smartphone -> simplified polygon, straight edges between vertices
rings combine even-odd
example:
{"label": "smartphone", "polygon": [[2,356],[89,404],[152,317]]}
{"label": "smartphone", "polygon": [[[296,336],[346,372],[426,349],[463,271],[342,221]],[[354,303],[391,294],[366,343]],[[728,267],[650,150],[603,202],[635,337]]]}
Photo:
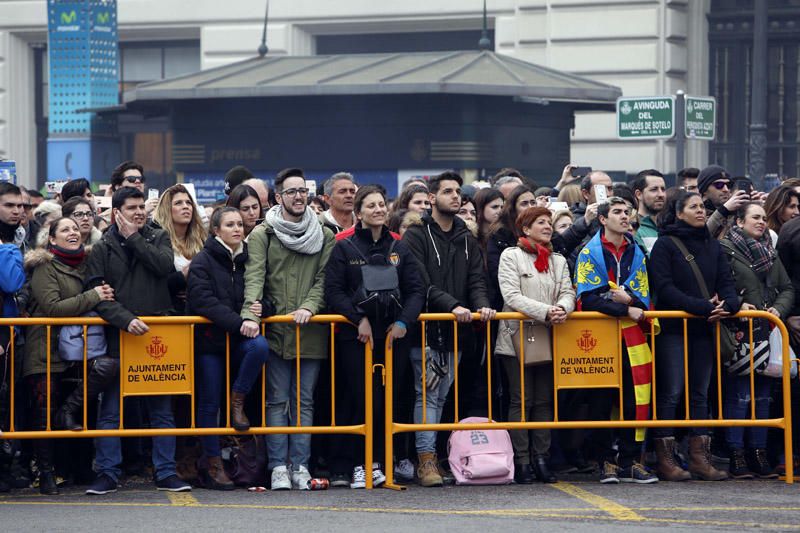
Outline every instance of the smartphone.
{"label": "smartphone", "polygon": [[148,189],[148,200],[157,199],[158,199],[160,194],[158,189],[155,189],[152,188]]}
{"label": "smartphone", "polygon": [[567,203],[567,202],[554,201],[549,203],[548,208],[551,212],[555,212],[563,210],[567,210],[569,207]]}
{"label": "smartphone", "polygon": [[608,198],[607,190],[605,185],[601,184],[595,184],[594,187],[596,201],[598,204],[607,202]]}
{"label": "smartphone", "polygon": [[95,199],[96,208],[99,210],[103,210],[108,209],[112,207],[112,197],[108,196],[97,196],[96,194]]}
{"label": "smartphone", "polygon": [[733,189],[735,191],[741,190],[745,191],[748,195],[752,194],[754,189],[752,181],[746,178],[740,178],[734,180]]}
{"label": "smartphone", "polygon": [[573,167],[570,172],[572,177],[583,177],[587,175],[592,172],[592,167]]}

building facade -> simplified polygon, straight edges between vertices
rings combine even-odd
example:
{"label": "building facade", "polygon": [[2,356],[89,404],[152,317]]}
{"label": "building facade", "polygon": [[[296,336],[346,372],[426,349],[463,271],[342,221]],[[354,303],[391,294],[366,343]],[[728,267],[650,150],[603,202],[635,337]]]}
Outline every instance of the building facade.
{"label": "building facade", "polygon": [[[487,0],[488,20],[495,52],[621,87],[625,96],[674,94],[680,89],[691,95],[717,95],[721,118],[716,142],[687,141],[686,165],[701,166],[713,159],[733,165],[747,164],[738,158],[748,115],[732,108],[746,101],[742,76],[746,65],[747,29],[742,27],[753,0]],[[308,55],[335,53],[476,49],[482,23],[481,0],[389,0],[377,1],[271,0],[267,33],[269,54]],[[266,0],[240,0],[224,3],[213,0],[117,0],[120,43],[120,91],[136,85],[254,57],[261,38]],[[0,1],[0,157],[16,159],[20,184],[33,185],[59,176],[45,176],[47,117],[47,24],[45,0]],[[617,141],[614,113],[598,111],[576,112],[570,157],[574,163],[628,174],[649,167],[675,172],[674,141]],[[770,109],[770,121],[784,115],[796,118],[782,120],[780,142],[787,147],[781,156],[773,149],[766,170],[784,173],[794,174],[797,160],[796,138],[800,123],[795,106],[798,98],[797,69],[797,41],[776,54],[774,94],[784,102],[780,116],[777,101]],[[142,120],[119,123],[122,156],[140,159],[154,174],[171,175],[172,141],[162,122]],[[770,10],[785,8],[796,14],[800,9],[795,2],[773,2]],[[791,36],[792,27],[775,29]],[[107,181],[107,176],[93,176],[96,181]]]}

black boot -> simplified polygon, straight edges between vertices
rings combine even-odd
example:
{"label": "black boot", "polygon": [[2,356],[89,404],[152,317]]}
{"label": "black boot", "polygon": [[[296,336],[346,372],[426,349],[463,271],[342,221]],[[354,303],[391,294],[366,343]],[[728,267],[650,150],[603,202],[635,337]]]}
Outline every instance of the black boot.
{"label": "black boot", "polygon": [[39,472],[39,492],[44,495],[55,495],[59,494],[59,490],[55,478],[53,463],[53,442],[48,439],[41,439],[34,442],[34,447],[35,457]]}
{"label": "black boot", "polygon": [[515,466],[514,481],[518,484],[532,484],[534,481],[533,472],[530,464],[516,464]]}
{"label": "black boot", "polygon": [[556,483],[557,479],[550,469],[545,456],[541,455],[534,456],[533,468],[539,481],[546,483]]}
{"label": "black boot", "polygon": [[[111,382],[118,377],[119,360],[111,357],[101,356],[90,361],[87,382],[87,400],[90,401],[97,397]],[[80,382],[56,413],[54,419],[54,428],[75,431],[83,430],[83,426],[78,421],[83,405],[83,382]]]}

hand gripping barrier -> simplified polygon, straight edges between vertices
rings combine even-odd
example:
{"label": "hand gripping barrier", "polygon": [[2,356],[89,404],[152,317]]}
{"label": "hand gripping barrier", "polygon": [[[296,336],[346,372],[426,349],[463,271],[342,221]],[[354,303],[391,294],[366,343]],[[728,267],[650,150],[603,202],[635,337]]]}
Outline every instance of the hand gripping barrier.
{"label": "hand gripping barrier", "polygon": [[[647,319],[683,319],[684,354],[688,351],[688,319],[702,320],[711,328],[715,328],[716,380],[717,399],[716,403],[717,419],[690,419],[689,406],[689,376],[688,357],[684,357],[684,384],[686,408],[684,420],[657,419],[656,401],[656,363],[658,342],[655,321],[650,320],[649,342],[652,358],[651,417],[646,420],[625,420],[620,408],[620,420],[568,421],[558,420],[558,391],[580,386],[560,384],[557,360],[559,344],[563,344],[562,326],[554,326],[553,396],[554,420],[547,422],[530,422],[525,420],[525,411],[523,407],[521,421],[459,424],[459,381],[458,364],[454,366],[453,394],[454,400],[454,422],[428,423],[426,409],[422,408],[422,424],[395,423],[393,405],[393,352],[391,344],[386,346],[385,430],[385,464],[391,465],[393,458],[393,436],[399,433],[419,431],[441,431],[499,429],[527,429],[634,428],[745,427],[772,427],[782,429],[784,434],[784,452],[786,459],[785,483],[793,484],[791,404],[789,337],[785,326],[781,320],[765,311],[741,311],[735,317],[748,320],[750,345],[750,398],[755,398],[753,363],[754,359],[753,318],[765,319],[781,331],[783,356],[782,393],[783,416],[779,418],[756,419],[755,402],[750,401],[750,419],[723,419],[722,378],[723,369],[720,352],[720,325],[680,311],[649,311],[645,313]],[[447,313],[427,313],[419,316],[422,334],[422,405],[426,406],[426,371],[427,363],[425,323],[429,321],[448,321],[454,325],[453,346],[450,363],[454,365],[453,354],[459,353],[459,338],[454,315]],[[622,345],[622,320],[596,312],[573,312],[564,325],[574,325],[576,320],[587,321],[604,321],[614,324],[619,355]],[[486,378],[488,394],[487,403],[488,420],[493,420],[492,387],[492,366],[497,363],[491,352],[492,340],[491,327],[486,327]],[[524,335],[519,334],[519,351],[521,405],[525,407],[525,386]],[[520,332],[527,317],[518,313],[503,312],[496,315],[495,320],[520,320]],[[386,487],[400,490],[406,488],[395,483],[393,468],[386,468]],[[614,387],[594,385],[599,388],[619,388],[620,406],[624,405],[622,379]],[[621,374],[621,355],[613,364],[616,374]],[[480,320],[480,314],[473,313],[473,321]]]}
{"label": "hand gripping barrier", "polygon": [[[52,430],[51,411],[51,364],[52,360],[51,331],[53,327],[69,325],[82,325],[85,340],[88,325],[107,325],[101,318],[30,318],[0,319],[0,328],[9,327],[11,333],[8,375],[17,376],[14,326],[46,326],[46,370],[47,390],[46,429],[41,431],[18,430],[15,426],[17,379],[10,379],[8,430],[1,433],[0,438],[9,439],[111,437],[172,435],[179,436],[265,434],[351,434],[365,436],[365,465],[373,463],[372,347],[365,344],[364,359],[365,401],[364,424],[337,425],[335,415],[335,332],[336,324],[349,322],[341,315],[317,315],[310,318],[311,323],[330,324],[331,426],[302,426],[300,403],[300,350],[303,327],[295,323],[296,422],[293,426],[269,427],[266,422],[266,371],[262,368],[261,391],[262,412],[260,426],[252,425],[248,431],[240,432],[231,427],[230,414],[230,385],[226,386],[225,426],[217,428],[197,428],[195,422],[194,327],[199,324],[211,324],[207,319],[197,316],[139,317],[152,329],[147,334],[137,337],[120,331],[121,362],[120,367],[120,423],[117,429],[88,429],[86,425],[87,415],[87,380],[83,378],[83,431]],[[191,397],[191,427],[175,428],[127,428],[123,427],[124,397],[155,395],[162,394],[185,394]],[[133,364],[134,359],[142,357],[166,361],[165,355],[176,350],[182,352],[183,362],[166,364]],[[262,335],[269,324],[294,324],[293,316],[283,315],[263,319]],[[226,383],[231,384],[230,353],[230,336],[226,340]],[[166,392],[156,389],[160,381],[178,383],[177,387]],[[86,377],[88,367],[86,343],[84,341],[82,376]],[[176,335],[178,348],[168,346],[170,335]],[[148,379],[128,369],[150,372]],[[372,476],[367,475],[365,488],[372,488]],[[0,397],[0,407],[6,399]],[[185,389],[180,383],[186,383]]]}

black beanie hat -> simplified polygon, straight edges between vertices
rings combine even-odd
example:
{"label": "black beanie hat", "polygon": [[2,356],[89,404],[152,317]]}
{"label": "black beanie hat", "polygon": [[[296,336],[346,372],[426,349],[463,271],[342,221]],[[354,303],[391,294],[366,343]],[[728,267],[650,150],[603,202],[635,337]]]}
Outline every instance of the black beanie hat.
{"label": "black beanie hat", "polygon": [[241,184],[246,180],[256,178],[256,176],[246,167],[238,165],[227,171],[224,178],[225,185],[224,189],[224,193],[227,197],[235,187]]}
{"label": "black beanie hat", "polygon": [[699,174],[697,183],[699,192],[702,194],[709,188],[714,181],[721,179],[730,179],[729,173],[722,167],[718,165],[710,165],[701,170]]}

